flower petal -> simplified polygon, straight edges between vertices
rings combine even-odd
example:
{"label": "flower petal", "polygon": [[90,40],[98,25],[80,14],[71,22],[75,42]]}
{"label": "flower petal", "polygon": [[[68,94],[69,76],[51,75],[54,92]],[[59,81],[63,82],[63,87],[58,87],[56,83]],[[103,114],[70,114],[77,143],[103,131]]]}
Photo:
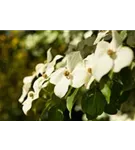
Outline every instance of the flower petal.
{"label": "flower petal", "polygon": [[37,64],[35,68],[36,72],[37,77],[39,74],[43,74],[46,70],[47,64],[42,63],[38,63],[40,64]]}
{"label": "flower petal", "polygon": [[102,56],[97,58],[95,66],[92,68],[92,71],[93,75],[97,81],[101,81],[99,80],[112,69],[113,65],[113,60],[106,54],[105,54]]}
{"label": "flower petal", "polygon": [[55,95],[59,97],[60,98],[64,97],[68,90],[69,85],[71,84],[71,80],[66,78],[63,74],[63,77],[61,79],[56,85],[54,89],[54,91]]}
{"label": "flower petal", "polygon": [[47,63],[51,62],[52,59],[51,48],[47,51]]}
{"label": "flower petal", "polygon": [[108,30],[104,32],[99,32],[95,41],[94,40],[94,45],[100,42],[101,39],[105,37],[108,32]]}
{"label": "flower petal", "polygon": [[32,82],[35,77],[35,75],[31,76],[28,76],[23,79],[23,83],[24,83],[22,90],[22,94],[18,101],[21,103],[23,102],[27,95],[31,86]]}
{"label": "flower petal", "polygon": [[56,64],[56,69],[63,67],[66,67],[67,63],[67,60],[65,56],[61,61]]}
{"label": "flower petal", "polygon": [[116,55],[116,59],[114,61],[114,66],[113,71],[115,72],[119,72],[121,69],[130,65],[134,57],[133,51],[128,47],[120,47],[117,52]]}
{"label": "flower petal", "polygon": [[55,66],[57,60],[61,59],[63,56],[61,55],[56,55],[53,60],[54,61],[52,61]]}
{"label": "flower petal", "polygon": [[54,65],[51,63],[50,62],[47,66],[46,71],[46,75],[49,76],[51,75],[54,70]]}
{"label": "flower petal", "polygon": [[55,84],[55,85],[60,81],[63,76],[63,74],[65,70],[65,68],[59,68],[59,69],[55,71],[55,72],[51,74],[50,79],[50,83]]}
{"label": "flower petal", "polygon": [[112,30],[112,40],[110,44],[110,49],[111,49],[115,51],[116,51],[118,47],[122,45],[122,39],[120,35],[117,31]]}
{"label": "flower petal", "polygon": [[22,94],[18,101],[21,103],[23,102],[28,93],[31,86],[31,83],[25,83],[23,86],[22,90]]}
{"label": "flower petal", "polygon": [[42,88],[43,83],[48,79],[43,78],[45,77],[40,77],[34,82],[33,86],[33,90],[34,88],[35,93],[39,94],[39,93]]}
{"label": "flower petal", "polygon": [[27,112],[31,109],[32,105],[32,100],[31,99],[27,99],[23,104],[23,105],[22,109],[25,115],[27,115]]}
{"label": "flower petal", "polygon": [[54,70],[54,67],[56,63],[56,61],[63,57],[64,56],[58,55],[56,55],[52,62],[48,63],[46,70],[46,73],[49,77]]}
{"label": "flower petal", "polygon": [[72,85],[71,86],[75,88],[79,88],[80,87],[84,84],[86,83],[87,75],[88,73],[84,65],[80,63],[81,64],[78,64],[75,68],[72,73],[73,78],[72,81]]}
{"label": "flower petal", "polygon": [[47,82],[43,83],[42,88],[48,87],[47,86],[49,83],[49,81],[45,81]]}
{"label": "flower petal", "polygon": [[67,56],[67,68],[71,73],[73,71],[77,64],[83,61],[83,60],[79,51],[75,52],[71,52],[70,54],[67,54],[66,58]]}
{"label": "flower petal", "polygon": [[22,92],[22,94],[18,101],[21,103],[22,103],[27,95],[27,93],[24,89]]}
{"label": "flower petal", "polygon": [[[27,112],[31,109],[32,105],[32,102],[38,98],[38,95],[37,95],[32,91],[31,90],[28,94],[28,95],[27,99],[23,102],[23,107],[22,108],[24,113],[27,115]],[[31,95],[32,95],[32,96],[31,97]]]}
{"label": "flower petal", "polygon": [[102,41],[98,43],[95,51],[95,56],[98,57],[99,57],[105,54],[106,52],[107,54],[108,49],[109,51],[110,45],[108,42]]}
{"label": "flower petal", "polygon": [[84,61],[86,68],[93,68],[93,67],[95,64],[96,63],[95,54],[94,53],[92,54],[87,56],[84,60]]}
{"label": "flower petal", "polygon": [[28,76],[23,79],[23,82],[24,84],[31,83],[35,76],[36,75],[31,75],[33,76]]}

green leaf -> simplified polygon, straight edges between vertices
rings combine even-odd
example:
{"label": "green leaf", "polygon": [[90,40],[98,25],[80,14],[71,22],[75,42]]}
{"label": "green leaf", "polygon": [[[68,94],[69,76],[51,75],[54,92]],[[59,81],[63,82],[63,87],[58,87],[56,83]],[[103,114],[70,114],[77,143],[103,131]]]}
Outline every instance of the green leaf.
{"label": "green leaf", "polygon": [[122,93],[119,99],[119,103],[121,104],[128,100],[128,98],[130,94],[130,92],[128,91],[126,91]]}
{"label": "green leaf", "polygon": [[61,110],[57,108],[52,108],[48,113],[48,121],[62,121],[64,118],[62,110]]}
{"label": "green leaf", "polygon": [[110,89],[108,85],[109,84],[105,84],[103,88],[101,90],[102,93],[105,97],[108,104],[110,103],[111,90]]}
{"label": "green leaf", "polygon": [[97,116],[102,114],[104,110],[105,104],[106,106],[106,102],[105,97],[100,93],[102,92],[96,91],[97,92],[90,91],[88,92],[84,95],[84,96],[82,100],[82,109],[85,114],[86,112],[86,114],[88,118],[89,119],[91,120],[97,117]]}
{"label": "green leaf", "polygon": [[85,45],[83,49],[81,50],[80,51],[83,58],[85,58],[89,55],[93,53],[95,51],[95,47],[97,46],[93,45],[95,46],[89,46]]}
{"label": "green leaf", "polygon": [[41,120],[47,120],[48,116],[47,118],[46,113],[47,113],[54,108],[56,108],[56,107],[62,110],[66,108],[63,107],[63,101],[58,97],[54,94],[52,94],[50,98],[51,99],[47,99],[44,101],[44,105],[41,106],[45,108],[41,109],[43,110],[40,116]]}
{"label": "green leaf", "polygon": [[78,43],[77,48],[76,50],[81,52],[81,56],[84,58],[95,51],[96,46],[94,45],[93,44],[96,38],[95,34],[94,36],[93,34],[92,36],[86,39],[81,41],[81,42]]}
{"label": "green leaf", "polygon": [[66,105],[69,112],[69,116],[71,120],[71,114],[72,108],[75,102],[75,97],[79,89],[75,89],[72,95],[70,97],[69,95],[66,101]]}
{"label": "green leaf", "polygon": [[120,107],[119,98],[122,91],[122,86],[119,82],[113,81],[113,86],[112,84],[111,92],[110,103],[105,106],[104,112],[110,114],[116,114],[118,110]]}
{"label": "green leaf", "polygon": [[72,94],[71,93],[73,89],[71,86],[70,87],[67,93],[64,98],[67,99],[68,96]]}
{"label": "green leaf", "polygon": [[100,83],[100,90],[105,97],[106,100],[108,104],[110,103],[111,91],[111,83],[109,79],[110,78],[102,78],[101,82]]}
{"label": "green leaf", "polygon": [[123,91],[127,91],[131,90],[135,88],[135,67],[131,70],[128,68],[121,69],[123,70],[120,72],[120,77],[123,84]]}
{"label": "green leaf", "polygon": [[128,46],[129,44],[129,46],[134,48],[135,46],[135,31],[133,30],[129,31],[127,33],[127,39],[126,42]]}
{"label": "green leaf", "polygon": [[84,40],[84,42],[86,46],[93,46],[93,44],[96,38],[95,36],[91,36],[93,37],[88,37],[88,38]]}
{"label": "green leaf", "polygon": [[122,39],[123,42],[126,38],[127,36],[127,31],[126,30],[122,30],[120,33],[120,35]]}
{"label": "green leaf", "polygon": [[117,109],[115,105],[113,104],[109,104],[105,106],[104,112],[109,114],[112,115],[117,113]]}

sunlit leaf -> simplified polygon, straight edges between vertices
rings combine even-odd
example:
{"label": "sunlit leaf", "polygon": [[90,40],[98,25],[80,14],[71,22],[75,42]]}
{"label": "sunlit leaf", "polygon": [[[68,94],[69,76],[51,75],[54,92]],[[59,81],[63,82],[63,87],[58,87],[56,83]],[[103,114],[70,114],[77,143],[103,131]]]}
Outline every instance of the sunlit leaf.
{"label": "sunlit leaf", "polygon": [[79,89],[75,89],[72,95],[68,96],[66,101],[66,105],[69,112],[69,116],[71,119],[71,114],[72,108],[75,102],[75,97]]}

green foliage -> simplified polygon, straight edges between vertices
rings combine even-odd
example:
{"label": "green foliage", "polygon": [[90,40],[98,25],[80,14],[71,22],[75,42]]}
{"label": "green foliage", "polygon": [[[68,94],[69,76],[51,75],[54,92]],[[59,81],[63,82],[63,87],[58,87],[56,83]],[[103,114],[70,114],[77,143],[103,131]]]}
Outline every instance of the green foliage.
{"label": "green foliage", "polygon": [[75,89],[73,93],[69,96],[68,96],[66,101],[67,101],[66,105],[69,112],[69,116],[71,119],[71,112],[76,99],[75,98],[76,94],[77,94],[79,89]]}
{"label": "green foliage", "polygon": [[85,94],[84,95],[83,99],[82,100],[82,109],[84,113],[86,113],[88,119],[91,120],[96,118],[97,116],[102,114],[104,110],[105,104],[106,106],[106,102],[105,97],[100,93],[102,92],[100,92],[95,89],[93,90],[95,91],[89,91]]}
{"label": "green foliage", "polygon": [[100,83],[100,89],[102,93],[105,97],[108,104],[110,103],[111,91],[111,81],[107,78],[103,78]]}
{"label": "green foliage", "polygon": [[127,36],[127,32],[128,31],[124,30],[120,32],[120,36],[121,36],[123,42],[126,38]]}

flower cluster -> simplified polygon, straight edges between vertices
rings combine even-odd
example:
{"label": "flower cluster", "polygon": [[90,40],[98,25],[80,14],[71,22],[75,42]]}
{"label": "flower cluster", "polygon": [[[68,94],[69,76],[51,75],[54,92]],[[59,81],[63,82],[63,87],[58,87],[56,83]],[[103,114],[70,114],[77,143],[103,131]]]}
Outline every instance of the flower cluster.
{"label": "flower cluster", "polygon": [[[22,95],[19,100],[19,102],[21,102],[23,106],[23,110],[25,114],[31,109],[33,101],[39,98],[39,94],[41,90],[42,89],[48,86],[49,82],[50,83],[55,85],[54,90],[55,95],[59,97],[59,98],[63,98],[66,94],[70,86],[74,88],[79,88],[83,86],[85,86],[88,90],[94,80],[98,82],[100,82],[101,78],[105,75],[109,73],[111,71],[115,73],[116,73],[120,72],[122,68],[129,66],[133,60],[134,55],[132,50],[128,47],[122,45],[122,41],[121,37],[117,31],[112,31],[112,38],[111,42],[107,42],[101,39],[110,31],[106,31],[102,33],[98,34],[97,38],[94,43],[95,45],[96,43],[96,48],[94,53],[87,56],[87,57],[83,59],[79,51],[77,51],[71,52],[64,57],[60,55],[56,55],[53,60],[51,53],[51,49],[48,50],[47,55],[47,62],[45,63],[38,64],[35,69],[35,73],[31,76],[27,77],[24,78],[24,84],[23,88]],[[63,59],[60,63],[56,63],[59,59]],[[30,89],[32,85],[33,90],[30,90]]]}

